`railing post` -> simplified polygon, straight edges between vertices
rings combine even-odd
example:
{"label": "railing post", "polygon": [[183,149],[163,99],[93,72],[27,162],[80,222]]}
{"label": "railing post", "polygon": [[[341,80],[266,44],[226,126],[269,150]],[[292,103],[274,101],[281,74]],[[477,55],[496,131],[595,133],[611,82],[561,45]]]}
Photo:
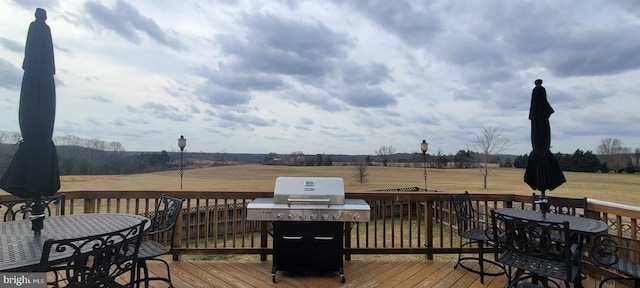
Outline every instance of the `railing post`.
{"label": "railing post", "polygon": [[266,261],[267,259],[267,238],[268,234],[267,230],[268,222],[266,221],[261,221],[260,224],[260,228],[261,234],[260,232],[261,237],[261,241],[260,248],[261,246],[260,253],[260,260],[262,261]]}
{"label": "railing post", "polygon": [[[434,211],[433,209],[434,201],[426,201],[425,206],[425,229],[426,247],[429,248],[433,248],[433,219]],[[433,260],[433,253],[427,253],[426,255],[426,259],[429,260]]]}
{"label": "railing post", "polygon": [[[182,245],[182,238],[183,238],[182,234],[183,228],[182,230],[183,224],[183,217],[185,213],[185,209],[181,209],[182,213],[181,214],[177,219],[174,229],[173,237],[173,241],[172,242],[174,247],[181,247]],[[180,254],[173,254],[172,259],[174,261],[179,261],[180,259]],[[189,209],[186,209],[186,212],[188,216],[189,210]],[[188,226],[187,229],[189,229]]]}
{"label": "railing post", "polygon": [[350,222],[344,222],[344,247],[344,251],[350,251],[344,253],[345,260],[350,261],[351,259],[351,254],[350,250],[351,246],[351,234],[350,232],[352,227],[352,223]]}

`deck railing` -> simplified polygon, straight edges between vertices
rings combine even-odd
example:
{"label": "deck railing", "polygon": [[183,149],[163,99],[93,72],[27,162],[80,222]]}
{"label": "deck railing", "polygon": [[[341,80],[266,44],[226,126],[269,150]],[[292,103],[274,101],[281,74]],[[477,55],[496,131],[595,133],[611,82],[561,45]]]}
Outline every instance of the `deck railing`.
{"label": "deck railing", "polygon": [[[174,259],[179,259],[179,255],[252,254],[259,254],[263,261],[272,253],[269,222],[251,221],[246,220],[246,205],[254,198],[273,198],[273,192],[161,191],[71,191],[66,193],[65,214],[92,213],[127,213],[147,216],[155,210],[156,200],[163,194],[184,199],[183,214],[179,219],[174,241]],[[449,203],[449,194],[445,192],[376,192],[346,192],[346,198],[364,199],[371,206],[371,218],[369,222],[345,223],[345,257],[348,261],[353,254],[422,254],[429,260],[438,255],[453,255],[458,253],[461,241],[457,236],[455,217]],[[609,233],[636,239],[640,238],[638,223],[640,208],[590,199],[588,211],[580,211],[587,217],[604,220],[610,225]],[[529,209],[532,195],[502,194],[480,194],[472,193],[471,198],[478,210],[484,215],[480,221],[489,222],[489,211],[494,208],[511,207]],[[17,198],[9,195],[0,195],[0,201]],[[477,247],[463,249],[469,253],[477,253]],[[55,214],[59,213],[59,209],[53,209]]]}

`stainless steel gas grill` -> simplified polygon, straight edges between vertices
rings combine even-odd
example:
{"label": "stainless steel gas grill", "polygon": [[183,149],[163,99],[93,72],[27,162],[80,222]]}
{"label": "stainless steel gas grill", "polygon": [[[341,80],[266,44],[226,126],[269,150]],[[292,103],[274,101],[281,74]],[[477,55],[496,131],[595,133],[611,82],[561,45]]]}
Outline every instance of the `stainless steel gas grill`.
{"label": "stainless steel gas grill", "polygon": [[344,283],[345,279],[343,266],[343,244],[344,222],[368,222],[370,217],[370,207],[363,199],[345,199],[343,178],[331,177],[277,177],[274,192],[274,198],[257,198],[247,205],[247,220],[273,221],[273,254],[272,279],[275,283],[275,275],[278,270],[291,271],[338,271],[340,275],[340,281]]}

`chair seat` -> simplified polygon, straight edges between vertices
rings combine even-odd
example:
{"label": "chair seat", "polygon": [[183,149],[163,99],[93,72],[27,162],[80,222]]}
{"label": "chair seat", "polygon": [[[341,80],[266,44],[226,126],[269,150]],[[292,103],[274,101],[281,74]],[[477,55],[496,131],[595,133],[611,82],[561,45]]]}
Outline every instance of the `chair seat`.
{"label": "chair seat", "polygon": [[476,228],[473,229],[470,229],[462,232],[461,231],[460,236],[471,239],[479,241],[486,241],[488,242],[493,240],[491,236],[490,238],[487,234],[488,232],[482,229]]}
{"label": "chair seat", "polygon": [[158,242],[153,240],[148,240],[140,244],[138,255],[138,260],[144,260],[154,258],[168,253],[171,251],[169,248]]}
{"label": "chair seat", "polygon": [[499,262],[509,266],[528,271],[533,274],[546,275],[546,276],[561,279],[575,279],[579,270],[578,266],[571,267],[571,273],[570,277],[567,277],[567,272],[570,268],[563,262],[550,260],[540,257],[536,257],[524,254],[509,250],[506,250],[499,258]]}

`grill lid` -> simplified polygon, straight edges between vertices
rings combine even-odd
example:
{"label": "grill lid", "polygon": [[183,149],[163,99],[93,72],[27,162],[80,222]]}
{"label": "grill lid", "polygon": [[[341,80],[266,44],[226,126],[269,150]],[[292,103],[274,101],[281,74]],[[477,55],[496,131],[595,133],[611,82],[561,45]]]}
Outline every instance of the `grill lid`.
{"label": "grill lid", "polygon": [[286,204],[291,205],[292,203],[299,204],[324,204],[328,205],[337,204],[344,204],[344,184],[342,178],[334,177],[277,177],[274,191],[274,204]]}

